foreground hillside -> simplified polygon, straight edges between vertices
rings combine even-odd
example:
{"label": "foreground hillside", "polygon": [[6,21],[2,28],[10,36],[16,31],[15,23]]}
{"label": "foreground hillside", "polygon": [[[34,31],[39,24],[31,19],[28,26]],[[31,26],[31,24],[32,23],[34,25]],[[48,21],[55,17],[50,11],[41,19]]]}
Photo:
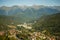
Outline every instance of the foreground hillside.
{"label": "foreground hillside", "polygon": [[[6,24],[8,25],[4,24],[0,24],[0,40],[60,40],[60,20],[59,16],[60,18],[60,13],[56,13],[58,14],[47,15],[43,16],[34,23],[31,24],[29,23],[19,24],[13,25],[15,24]],[[33,26],[31,25],[33,24]]]}

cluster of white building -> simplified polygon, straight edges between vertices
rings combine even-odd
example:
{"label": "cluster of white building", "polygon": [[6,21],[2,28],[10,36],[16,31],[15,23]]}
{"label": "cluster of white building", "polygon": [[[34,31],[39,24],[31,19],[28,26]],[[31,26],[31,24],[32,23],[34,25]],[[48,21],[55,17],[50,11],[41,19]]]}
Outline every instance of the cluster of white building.
{"label": "cluster of white building", "polygon": [[31,24],[30,22],[30,24],[24,23],[25,24],[20,24],[16,26],[27,28],[25,29],[32,29]]}

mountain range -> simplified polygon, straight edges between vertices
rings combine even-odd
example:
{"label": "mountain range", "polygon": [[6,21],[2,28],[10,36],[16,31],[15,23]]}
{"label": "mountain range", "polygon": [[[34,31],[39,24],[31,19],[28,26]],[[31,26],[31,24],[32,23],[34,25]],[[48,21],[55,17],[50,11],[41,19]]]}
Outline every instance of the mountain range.
{"label": "mountain range", "polygon": [[10,7],[4,6],[0,7],[0,15],[2,15],[3,17],[3,15],[7,16],[11,16],[15,18],[13,19],[18,22],[28,22],[33,20],[37,20],[39,18],[44,15],[49,15],[53,14],[58,13],[60,12],[60,6],[47,6],[39,5],[27,6],[18,6],[17,5]]}

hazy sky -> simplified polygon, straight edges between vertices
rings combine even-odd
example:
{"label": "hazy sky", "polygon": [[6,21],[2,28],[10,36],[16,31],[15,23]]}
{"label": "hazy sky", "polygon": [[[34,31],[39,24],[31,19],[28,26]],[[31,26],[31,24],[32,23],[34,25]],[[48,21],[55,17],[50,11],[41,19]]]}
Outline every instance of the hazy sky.
{"label": "hazy sky", "polygon": [[53,5],[51,6],[55,5],[59,5],[60,7],[60,0],[0,0],[0,6],[7,6],[20,5],[28,5],[26,6],[35,5]]}

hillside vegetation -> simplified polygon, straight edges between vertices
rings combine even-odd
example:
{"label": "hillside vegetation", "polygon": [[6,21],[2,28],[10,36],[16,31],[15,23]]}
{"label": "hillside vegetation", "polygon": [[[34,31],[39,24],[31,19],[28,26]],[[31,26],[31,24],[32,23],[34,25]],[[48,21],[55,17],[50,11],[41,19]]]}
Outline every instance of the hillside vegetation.
{"label": "hillside vegetation", "polygon": [[35,26],[33,28],[37,30],[41,31],[45,30],[52,34],[59,34],[60,32],[60,13],[56,13],[58,14],[47,15],[49,16],[43,16],[38,20],[37,21],[33,26]]}

